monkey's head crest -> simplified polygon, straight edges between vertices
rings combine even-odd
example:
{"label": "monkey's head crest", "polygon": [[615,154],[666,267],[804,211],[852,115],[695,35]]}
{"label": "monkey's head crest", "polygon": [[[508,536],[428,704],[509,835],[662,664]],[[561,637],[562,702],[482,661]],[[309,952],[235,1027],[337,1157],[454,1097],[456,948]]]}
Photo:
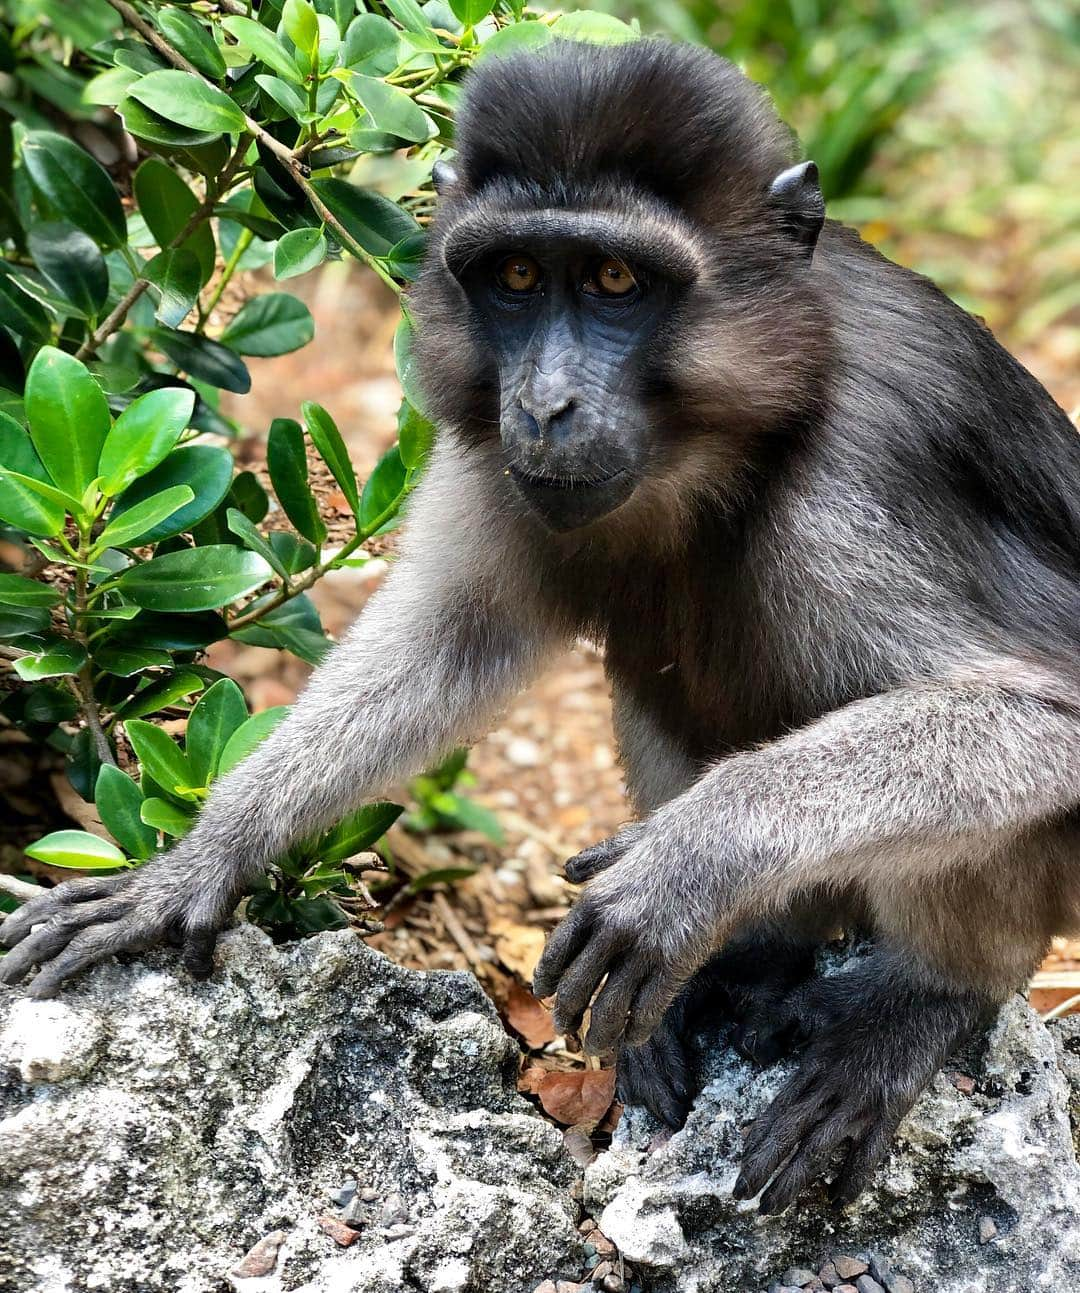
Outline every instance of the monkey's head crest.
{"label": "monkey's head crest", "polygon": [[558,42],[541,52],[482,62],[468,80],[454,159],[438,163],[432,177],[440,200],[425,267],[411,298],[418,325],[417,357],[430,411],[442,427],[471,444],[497,450],[497,461],[530,511],[555,532],[590,527],[676,472],[689,492],[723,493],[746,456],[749,436],[792,414],[806,394],[814,349],[799,334],[814,330],[819,347],[824,325],[809,270],[824,211],[813,163],[794,164],[794,141],[763,93],[731,64],[701,49],[651,39],[610,48]]}

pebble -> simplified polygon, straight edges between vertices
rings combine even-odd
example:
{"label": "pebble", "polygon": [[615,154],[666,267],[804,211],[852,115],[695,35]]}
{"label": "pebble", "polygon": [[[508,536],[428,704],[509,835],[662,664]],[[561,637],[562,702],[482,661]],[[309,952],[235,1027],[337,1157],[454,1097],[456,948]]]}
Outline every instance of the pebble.
{"label": "pebble", "polygon": [[794,1286],[802,1289],[812,1284],[816,1277],[813,1271],[805,1268],[790,1268],[781,1276],[781,1284],[788,1286]]}
{"label": "pebble", "polygon": [[362,1228],[366,1222],[366,1206],[360,1198],[354,1196],[342,1213],[342,1220],[351,1227],[358,1230]]}
{"label": "pebble", "polygon": [[901,1275],[894,1276],[886,1285],[887,1293],[916,1293],[914,1283],[908,1278]]}
{"label": "pebble", "polygon": [[984,1216],[979,1219],[978,1226],[978,1234],[980,1245],[986,1245],[998,1235],[998,1228],[993,1219],[987,1216]]}
{"label": "pebble", "polygon": [[260,1277],[272,1274],[276,1266],[279,1250],[285,1238],[285,1233],[279,1230],[271,1232],[258,1241],[231,1272],[235,1276],[242,1278]]}
{"label": "pebble", "polygon": [[400,1193],[392,1193],[387,1198],[380,1213],[379,1220],[384,1227],[393,1225],[407,1221],[409,1214]]}
{"label": "pebble", "polygon": [[976,1085],[974,1078],[966,1074],[960,1073],[956,1073],[952,1075],[952,1081],[956,1090],[966,1095],[970,1095],[974,1093]]}
{"label": "pebble", "polygon": [[335,1217],[327,1215],[317,1217],[317,1223],[321,1230],[335,1241],[339,1246],[347,1247],[354,1243],[359,1236],[359,1232]]}
{"label": "pebble", "polygon": [[833,1258],[833,1264],[840,1278],[850,1282],[869,1271],[869,1262],[856,1257],[841,1255]]}
{"label": "pebble", "polygon": [[858,1293],[856,1286],[847,1283],[835,1285],[833,1293]]}
{"label": "pebble", "polygon": [[356,1194],[358,1189],[358,1182],[353,1178],[347,1178],[342,1184],[338,1190],[332,1193],[331,1198],[334,1203],[340,1207],[345,1207],[352,1201]]}
{"label": "pebble", "polygon": [[366,1187],[359,1191],[359,1198],[364,1202],[370,1203],[375,1201],[379,1198],[379,1194],[377,1190],[371,1187]]}
{"label": "pebble", "polygon": [[613,1272],[614,1268],[611,1262],[607,1261],[601,1261],[592,1272],[591,1279],[597,1284],[601,1283],[605,1277]]}
{"label": "pebble", "polygon": [[868,1274],[864,1274],[856,1280],[856,1287],[859,1293],[885,1293],[885,1291],[879,1282]]}
{"label": "pebble", "polygon": [[578,1226],[579,1233],[587,1234],[597,1229],[597,1224],[595,1220],[591,1218],[585,1218]]}
{"label": "pebble", "polygon": [[589,1243],[594,1246],[598,1253],[602,1256],[609,1256],[615,1252],[616,1248],[615,1244],[605,1235],[598,1229],[594,1229],[590,1234]]}
{"label": "pebble", "polygon": [[601,1283],[600,1287],[607,1293],[622,1293],[624,1286],[624,1282],[620,1275],[616,1272],[612,1272],[605,1277]]}
{"label": "pebble", "polygon": [[554,1280],[545,1280],[534,1289],[532,1293],[557,1293],[557,1287]]}
{"label": "pebble", "polygon": [[539,766],[542,760],[542,752],[539,745],[534,741],[525,737],[516,737],[508,742],[505,751],[506,759],[515,766],[523,768],[530,768]]}
{"label": "pebble", "polygon": [[830,1261],[825,1263],[820,1269],[818,1273],[820,1279],[827,1289],[834,1289],[837,1285],[841,1283],[841,1279],[833,1262]]}
{"label": "pebble", "polygon": [[[398,1223],[382,1229],[381,1233],[384,1238],[391,1241],[400,1239],[411,1236],[415,1233],[415,1227],[411,1225]],[[359,1233],[354,1231],[354,1234]]]}

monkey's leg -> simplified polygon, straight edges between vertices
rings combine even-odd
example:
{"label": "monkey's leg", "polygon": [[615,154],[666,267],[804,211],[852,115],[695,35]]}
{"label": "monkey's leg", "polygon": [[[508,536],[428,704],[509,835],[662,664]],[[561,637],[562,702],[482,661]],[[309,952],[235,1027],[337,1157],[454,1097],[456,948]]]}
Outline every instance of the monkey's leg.
{"label": "monkey's leg", "polygon": [[733,1195],[748,1200],[766,1187],[759,1206],[765,1214],[786,1210],[805,1187],[836,1163],[830,1193],[839,1204],[851,1202],[866,1186],[874,1170],[887,1155],[896,1128],[954,1047],[989,1015],[997,1003],[988,995],[952,989],[925,967],[918,967],[909,954],[882,948],[837,974],[815,980],[805,992],[805,1007],[811,1034],[799,1067],[751,1129]]}
{"label": "monkey's leg", "polygon": [[177,926],[183,932],[183,961],[194,974],[209,974],[217,933],[260,870],[294,842],[327,827],[351,808],[403,776],[417,771],[489,722],[519,686],[537,671],[555,633],[516,590],[516,606],[502,594],[496,580],[454,569],[455,547],[440,540],[437,551],[403,559],[341,644],[330,653],[285,721],[242,763],[215,785],[191,832],[165,854],[122,876],[69,881],[24,905],[0,926],[0,941],[11,950],[0,965],[0,982],[14,983],[38,966],[29,995],[47,997],[76,972],[119,950],[140,950],[168,936]]}
{"label": "monkey's leg", "polygon": [[648,1041],[637,1047],[621,1046],[617,1060],[619,1098],[627,1104],[644,1106],[671,1128],[681,1127],[701,1087],[699,1034],[726,1021],[734,1024],[733,1044],[745,1056],[761,1064],[772,1062],[794,1045],[802,1018],[794,998],[797,989],[808,981],[814,972],[814,944],[808,938],[794,937],[773,926],[740,937],[705,964],[681,991]]}

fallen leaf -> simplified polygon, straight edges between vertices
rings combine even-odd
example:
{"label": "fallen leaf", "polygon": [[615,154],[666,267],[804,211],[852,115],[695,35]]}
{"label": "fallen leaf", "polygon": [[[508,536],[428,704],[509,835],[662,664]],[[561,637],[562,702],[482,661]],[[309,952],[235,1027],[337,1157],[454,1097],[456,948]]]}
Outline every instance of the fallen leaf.
{"label": "fallen leaf", "polygon": [[519,1075],[517,1086],[519,1091],[530,1094],[538,1095],[543,1083],[552,1071],[538,1065],[530,1065]]}
{"label": "fallen leaf", "polygon": [[505,1005],[505,1014],[507,1022],[524,1040],[527,1046],[538,1049],[554,1040],[555,1034],[552,1015],[528,990],[516,982],[511,982]]}
{"label": "fallen leaf", "polygon": [[495,951],[498,958],[505,967],[520,976],[523,981],[529,982],[545,945],[545,933],[538,928],[508,921],[491,923],[490,932],[495,935]]}
{"label": "fallen leaf", "polygon": [[544,1110],[557,1121],[568,1126],[598,1123],[612,1104],[615,1088],[615,1069],[604,1069],[573,1072],[550,1072],[539,1082],[537,1092]]}

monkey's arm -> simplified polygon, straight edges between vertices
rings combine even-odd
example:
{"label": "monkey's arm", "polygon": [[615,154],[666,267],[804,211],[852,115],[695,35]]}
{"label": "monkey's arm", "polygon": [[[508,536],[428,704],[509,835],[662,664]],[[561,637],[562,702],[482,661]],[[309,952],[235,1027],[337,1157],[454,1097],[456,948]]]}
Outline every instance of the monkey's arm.
{"label": "monkey's arm", "polygon": [[41,967],[28,992],[49,997],[73,973],[119,950],[140,950],[167,935],[183,939],[185,964],[195,973],[208,973],[217,932],[264,865],[296,841],[323,828],[400,777],[418,771],[479,730],[538,667],[551,642],[525,607],[509,608],[492,582],[444,573],[455,557],[451,548],[439,556],[425,552],[398,565],[341,644],[331,652],[288,717],[251,756],[216,784],[190,834],[166,853],[137,870],[120,876],[69,881],[26,904],[0,926],[0,941],[12,950],[0,963],[0,982],[15,983],[35,965]]}
{"label": "monkey's arm", "polygon": [[[588,1045],[596,1050],[646,1040],[681,984],[735,928],[779,912],[796,892],[829,883],[893,887],[901,904],[906,892],[927,894],[948,868],[989,856],[995,846],[1080,801],[1080,697],[1063,676],[1011,662],[999,662],[959,679],[901,689],[856,702],[767,747],[723,759],[680,796],[628,831],[624,846],[591,850],[567,870],[572,880],[593,879],[570,915],[554,933],[537,969],[535,991],[543,997],[557,991],[556,1018],[561,1030],[575,1029],[605,973],[608,981],[593,1006]],[[1003,996],[1022,978],[1024,958],[1036,955],[1044,929],[1031,931],[1031,944],[1001,953],[997,982],[969,985]]]}

